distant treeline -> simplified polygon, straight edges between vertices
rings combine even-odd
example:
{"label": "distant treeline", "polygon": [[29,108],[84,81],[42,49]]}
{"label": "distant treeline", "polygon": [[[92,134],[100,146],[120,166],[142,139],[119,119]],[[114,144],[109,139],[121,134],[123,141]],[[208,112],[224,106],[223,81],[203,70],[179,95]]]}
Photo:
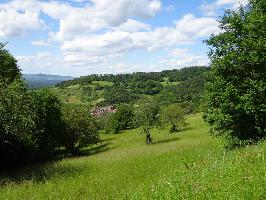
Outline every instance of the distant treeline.
{"label": "distant treeline", "polygon": [[193,67],[188,67],[180,69],[166,70],[165,70],[161,72],[137,72],[130,74],[94,74],[86,76],[82,76],[78,78],[76,78],[72,80],[62,81],[63,82],[57,84],[57,86],[62,87],[66,87],[71,85],[80,84],[84,85],[89,84],[93,81],[106,81],[115,83],[125,83],[142,82],[151,81],[151,80],[155,81],[164,82],[166,77],[169,82],[180,82],[185,81],[196,76],[200,76],[205,72],[209,71],[211,67],[201,66],[191,66]]}
{"label": "distant treeline", "polygon": [[[174,103],[186,103],[190,105],[191,111],[198,111],[204,86],[204,76],[210,71],[210,67],[198,66],[189,67],[180,69],[169,70],[165,70],[161,72],[139,72],[131,74],[120,74],[116,75],[110,74],[91,75],[82,77],[67,81],[64,81],[57,85],[58,87],[63,88],[70,86],[79,84],[83,89],[83,95],[90,97],[90,100],[95,100],[100,97],[92,94],[96,94],[98,90],[103,90],[101,97],[105,100],[99,103],[98,106],[115,105],[119,105],[123,103],[134,103],[145,95],[152,96],[162,105],[168,105]],[[105,82],[109,82],[113,84],[99,85],[100,81]]]}

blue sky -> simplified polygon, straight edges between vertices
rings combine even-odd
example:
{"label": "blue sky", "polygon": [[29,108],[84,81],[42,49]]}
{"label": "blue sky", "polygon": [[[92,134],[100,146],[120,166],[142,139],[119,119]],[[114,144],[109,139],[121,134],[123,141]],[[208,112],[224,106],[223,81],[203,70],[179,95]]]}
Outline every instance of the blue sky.
{"label": "blue sky", "polygon": [[206,65],[210,62],[207,57],[208,48],[201,42],[212,34],[216,34],[220,32],[217,21],[222,14],[224,9],[236,9],[240,3],[245,4],[247,0],[126,0],[75,0],[61,1],[21,0],[0,0],[0,42],[8,42],[6,47],[17,59],[23,73],[42,73],[77,76],[95,73],[130,73],[136,71],[158,71],[195,65]]}

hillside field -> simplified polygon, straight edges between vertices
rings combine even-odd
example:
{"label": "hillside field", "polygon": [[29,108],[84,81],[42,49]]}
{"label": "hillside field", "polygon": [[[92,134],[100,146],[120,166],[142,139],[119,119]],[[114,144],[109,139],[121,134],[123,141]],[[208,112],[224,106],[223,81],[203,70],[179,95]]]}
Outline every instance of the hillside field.
{"label": "hillside field", "polygon": [[253,199],[266,199],[266,142],[231,151],[224,150],[222,143],[219,139],[210,136],[200,114],[188,116],[190,126],[180,132],[172,134],[165,130],[152,130],[153,145],[145,145],[145,140],[139,129],[129,130],[113,135],[101,135],[102,142],[95,146],[82,150],[84,156],[63,159],[43,165],[35,165],[18,171],[7,172],[1,175],[0,199],[85,199]]}

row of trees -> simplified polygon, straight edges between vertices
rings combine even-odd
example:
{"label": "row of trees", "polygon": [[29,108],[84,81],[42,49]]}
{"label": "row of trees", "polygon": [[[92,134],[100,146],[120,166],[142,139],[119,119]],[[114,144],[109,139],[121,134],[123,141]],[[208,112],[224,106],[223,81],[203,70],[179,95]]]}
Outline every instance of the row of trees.
{"label": "row of trees", "polygon": [[170,70],[165,70],[161,72],[138,72],[131,74],[116,74],[118,75],[110,74],[95,74],[87,76],[83,76],[72,80],[64,81],[58,84],[57,85],[57,86],[62,87],[66,87],[72,85],[80,84],[81,85],[87,85],[92,83],[92,81],[105,81],[112,82],[116,84],[121,84],[125,85],[130,83],[145,82],[147,81],[162,82],[167,78],[168,78],[169,82],[180,82],[185,81],[196,76],[200,76],[205,73],[207,73],[210,69],[209,67],[201,66],[193,66],[191,67],[187,67],[177,70],[178,69]]}
{"label": "row of trees", "polygon": [[89,109],[81,106],[62,105],[58,99],[47,90],[30,91],[22,78],[15,59],[8,51],[4,49],[4,45],[2,43],[0,46],[0,131],[0,154],[1,166],[15,165],[25,162],[49,158],[55,154],[55,150],[63,146],[71,153],[75,153],[80,148],[86,145],[95,143],[99,140],[98,133],[98,125],[95,119],[89,115]]}
{"label": "row of trees", "polygon": [[151,129],[155,127],[168,127],[170,132],[177,132],[182,128],[188,125],[185,116],[188,111],[184,105],[178,104],[173,104],[166,106],[161,106],[157,101],[150,99],[143,99],[133,106],[132,104],[122,104],[117,108],[117,112],[113,113],[107,114],[99,119],[105,133],[111,133],[115,134],[122,130],[140,127],[145,134],[148,135]]}

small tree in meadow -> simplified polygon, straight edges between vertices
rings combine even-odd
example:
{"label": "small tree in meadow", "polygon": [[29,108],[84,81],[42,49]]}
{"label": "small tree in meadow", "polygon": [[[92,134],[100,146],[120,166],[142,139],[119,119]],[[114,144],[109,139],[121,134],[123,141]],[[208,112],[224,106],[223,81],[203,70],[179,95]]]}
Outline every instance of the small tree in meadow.
{"label": "small tree in meadow", "polygon": [[141,127],[146,136],[146,142],[147,144],[151,143],[151,139],[150,130],[156,125],[158,121],[159,111],[159,107],[158,103],[150,99],[146,99],[144,100],[139,102],[139,104],[135,112],[135,117],[137,125]]}
{"label": "small tree in meadow", "polygon": [[162,112],[160,117],[162,122],[162,125],[166,126],[169,125],[170,127],[170,132],[177,132],[179,129],[188,125],[188,123],[185,117],[186,113],[186,109],[182,107],[178,104],[172,104],[168,106],[162,111]]}

